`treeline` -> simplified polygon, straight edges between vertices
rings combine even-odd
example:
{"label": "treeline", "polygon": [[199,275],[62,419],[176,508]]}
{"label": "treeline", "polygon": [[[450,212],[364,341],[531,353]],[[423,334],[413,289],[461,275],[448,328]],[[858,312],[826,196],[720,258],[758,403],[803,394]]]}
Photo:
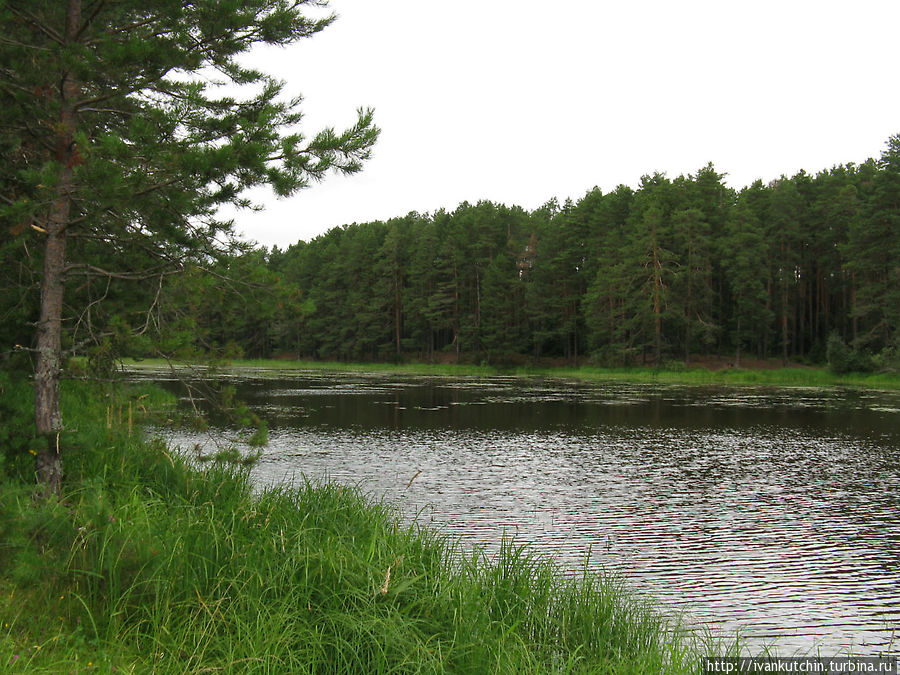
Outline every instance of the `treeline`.
{"label": "treeline", "polygon": [[673,180],[659,174],[644,177],[636,191],[624,186],[605,194],[595,188],[576,202],[550,202],[533,212],[488,202],[461,205],[455,210],[345,226],[284,250],[256,251],[232,260],[221,276],[251,282],[239,296],[229,295],[214,277],[203,276],[199,293],[183,293],[187,277],[171,288],[183,292],[167,299],[209,344],[226,345],[251,357],[290,353],[304,357],[347,360],[434,359],[449,353],[453,359],[500,362],[553,356],[575,362],[587,356],[601,364],[656,364],[675,359],[689,362],[693,354],[730,354],[738,365],[742,355],[823,362],[830,335],[861,353],[891,358],[900,336],[900,138],[893,137],[880,159],[753,185],[738,192],[728,188],[712,165]]}
{"label": "treeline", "polygon": [[[75,352],[84,343],[99,360],[117,353],[188,355],[213,351],[232,356],[265,357],[289,354],[307,358],[350,360],[454,360],[499,363],[545,358],[603,364],[657,364],[711,354],[726,356],[737,365],[747,356],[823,363],[828,345],[853,367],[896,360],[900,338],[900,142],[900,136],[891,138],[879,159],[731,190],[712,165],[673,180],[659,174],[644,177],[636,190],[622,186],[606,194],[595,188],[576,202],[550,202],[534,211],[487,202],[461,204],[457,209],[340,227],[284,250],[250,249],[217,261],[193,261],[182,274],[150,279],[136,289],[115,279],[88,280],[71,292],[72,306],[87,307],[68,321],[67,345]],[[7,297],[6,317],[33,314],[35,284],[21,283],[26,267],[36,272],[34,261],[5,269],[21,281]]]}

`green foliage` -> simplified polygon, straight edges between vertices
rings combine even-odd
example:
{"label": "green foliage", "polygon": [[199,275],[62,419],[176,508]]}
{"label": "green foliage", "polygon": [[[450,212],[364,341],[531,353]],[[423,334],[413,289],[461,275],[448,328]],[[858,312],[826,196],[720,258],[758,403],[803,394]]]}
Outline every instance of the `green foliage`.
{"label": "green foliage", "polygon": [[[692,354],[718,352],[765,359],[778,355],[802,363],[824,363],[826,337],[835,330],[852,346],[874,354],[896,347],[892,293],[897,232],[890,219],[892,156],[888,151],[882,161],[837,167],[814,176],[803,173],[765,185],[759,181],[735,194],[710,165],[673,181],[661,175],[647,176],[637,191],[621,186],[606,195],[596,188],[576,202],[550,203],[532,212],[489,202],[460,205],[457,209],[340,227],[283,251],[243,250],[210,266],[195,266],[161,284],[155,317],[164,328],[151,343],[120,340],[112,330],[108,350],[146,355],[158,352],[189,360],[203,355],[265,357],[280,355],[363,361],[441,360],[521,363],[530,359],[576,362],[590,352],[597,364],[614,365],[690,360]],[[136,326],[121,313],[109,317],[109,326]]]}
{"label": "green foliage", "polygon": [[848,346],[837,333],[833,333],[829,336],[826,346],[826,357],[828,365],[830,371],[836,374],[844,374],[854,372],[870,372],[874,369],[871,358]]}
{"label": "green foliage", "polygon": [[768,340],[774,315],[770,308],[771,297],[768,291],[767,278],[760,274],[760,261],[766,257],[766,242],[761,225],[762,221],[758,212],[760,206],[759,185],[755,185],[742,194],[728,216],[724,229],[724,236],[721,245],[721,266],[730,279],[730,288],[733,305],[729,323],[731,341],[736,353],[736,364],[740,366],[740,356],[743,349],[764,343]]}
{"label": "green foliage", "polygon": [[841,249],[847,259],[846,268],[852,275],[853,305],[850,313],[853,319],[853,343],[855,347],[878,351],[883,348],[897,347],[900,333],[900,263],[900,148],[900,135],[891,138],[866,186],[867,193],[858,214],[849,222],[847,239],[841,243]]}
{"label": "green foliage", "polygon": [[[283,291],[269,284],[270,291],[296,294],[281,324],[292,328],[273,332],[260,353],[355,361],[446,360],[469,363],[582,362],[588,352],[597,364],[610,366],[691,361],[693,354],[732,353],[738,367],[745,357],[823,364],[827,337],[834,330],[855,347],[874,354],[897,347],[893,290],[900,230],[893,225],[895,142],[880,161],[837,167],[813,176],[803,172],[765,185],[760,181],[735,193],[711,165],[672,180],[661,174],[645,176],[637,191],[621,186],[607,195],[595,188],[576,202],[550,202],[531,213],[491,202],[463,203],[456,210],[339,227],[316,238],[254,260],[245,272],[261,279],[273,273]],[[203,307],[217,307],[216,290],[199,289],[183,316],[203,316]],[[223,338],[211,335],[209,346],[194,340],[197,349],[221,348]],[[203,325],[217,326],[221,312],[202,319]],[[267,325],[267,312],[260,311],[261,321],[251,322],[257,330]],[[238,344],[251,345],[249,338],[237,335]]]}
{"label": "green foliage", "polygon": [[264,420],[260,420],[256,428],[250,437],[248,438],[247,443],[251,446],[258,447],[268,445],[268,428],[267,424]]}
{"label": "green foliage", "polygon": [[[36,433],[49,442],[63,427],[57,399],[64,354],[87,356],[89,374],[108,378],[122,353],[188,357],[219,351],[231,354],[269,354],[273,337],[294,329],[287,318],[298,297],[293,289],[282,289],[246,245],[236,241],[232,222],[219,216],[219,207],[254,208],[245,191],[267,185],[279,196],[288,196],[333,172],[351,174],[360,170],[378,136],[371,110],[358,110],[356,122],[342,133],[328,127],[308,138],[301,130],[300,98],[285,99],[281,82],[240,62],[254,46],[284,46],[318,33],[332,22],[334,15],[307,16],[328,3],[311,0],[197,0],[187,3],[159,0],[83,3],[79,0],[31,0],[0,3],[0,81],[0,240],[0,357],[5,361],[34,346]],[[61,469],[58,455],[46,452],[38,475],[49,491],[57,491]],[[218,323],[185,310],[201,292],[223,318]],[[172,275],[186,271],[193,276],[181,286],[167,283]],[[174,309],[164,291],[186,296]],[[248,302],[258,313],[248,320]]]}
{"label": "green foliage", "polygon": [[872,357],[872,361],[873,369],[881,373],[897,374],[900,370],[900,348],[886,348]]}
{"label": "green foliage", "polygon": [[0,432],[0,481],[14,465],[19,465],[31,458],[28,453],[33,441],[33,393],[29,382],[20,376],[0,370]]}

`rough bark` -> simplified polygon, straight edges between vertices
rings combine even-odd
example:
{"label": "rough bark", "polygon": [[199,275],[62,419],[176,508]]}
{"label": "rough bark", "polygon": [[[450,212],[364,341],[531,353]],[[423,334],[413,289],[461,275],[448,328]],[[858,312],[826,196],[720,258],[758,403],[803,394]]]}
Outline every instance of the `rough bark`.
{"label": "rough bark", "polygon": [[[37,437],[45,439],[46,447],[37,452],[35,460],[36,479],[45,494],[59,494],[61,490],[62,472],[62,460],[59,450],[59,434],[63,430],[59,402],[59,384],[61,364],[61,327],[63,304],[67,227],[69,223],[74,183],[74,167],[77,156],[73,140],[76,127],[76,104],[79,88],[72,73],[66,72],[62,74],[60,90],[61,107],[59,130],[57,136],[56,159],[62,166],[56,190],[56,200],[47,220],[44,263],[41,287],[41,308],[37,331],[37,359],[35,375],[35,425]],[[77,37],[81,21],[81,0],[69,0],[66,19],[66,40],[72,43]]]}

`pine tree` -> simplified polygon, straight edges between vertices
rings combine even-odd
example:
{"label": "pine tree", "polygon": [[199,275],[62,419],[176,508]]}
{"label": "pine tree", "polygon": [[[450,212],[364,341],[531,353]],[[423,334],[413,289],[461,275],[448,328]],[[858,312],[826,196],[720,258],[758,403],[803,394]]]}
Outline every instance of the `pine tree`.
{"label": "pine tree", "polygon": [[406,234],[410,221],[414,220],[416,214],[411,214],[407,218],[388,220],[384,241],[378,250],[374,261],[375,283],[373,290],[376,297],[375,304],[381,308],[384,315],[384,323],[388,326],[391,337],[390,351],[394,359],[399,360],[402,355],[402,338],[404,326],[404,290],[406,286],[407,269]]}
{"label": "pine tree", "polygon": [[485,271],[482,287],[482,314],[481,339],[489,362],[506,359],[511,354],[520,353],[522,349],[520,338],[518,318],[520,301],[520,285],[517,279],[515,261],[505,251],[500,251],[491,262]]}
{"label": "pine tree", "polygon": [[439,326],[429,311],[429,299],[436,290],[439,276],[436,264],[436,259],[440,246],[436,227],[433,220],[419,217],[415,225],[415,234],[409,269],[409,283],[403,305],[407,308],[408,347],[420,347],[429,361],[433,363],[436,345],[436,332]]}
{"label": "pine tree", "polygon": [[770,247],[768,256],[771,266],[771,272],[774,289],[774,304],[777,309],[779,330],[781,341],[782,364],[787,365],[791,350],[792,336],[796,339],[795,314],[797,306],[797,281],[799,276],[800,254],[802,243],[802,221],[805,204],[794,180],[783,177],[772,184],[767,221],[768,229],[767,237]]}
{"label": "pine tree", "polygon": [[625,277],[619,281],[625,292],[623,308],[627,338],[627,351],[632,354],[640,350],[642,363],[646,363],[648,350],[657,366],[661,364],[664,346],[668,345],[669,326],[681,312],[678,306],[680,299],[672,293],[679,263],[672,249],[671,216],[676,194],[670,181],[663,175],[658,173],[651,176],[644,176],[627,222],[627,229],[623,245],[620,269]]}
{"label": "pine tree", "polygon": [[628,295],[628,265],[625,261],[628,251],[627,223],[635,195],[630,188],[621,185],[598,202],[595,195],[589,194],[587,202],[590,264],[586,265],[587,277],[590,281],[585,293],[583,305],[586,324],[590,334],[590,343],[595,351],[595,356],[603,363],[613,364],[622,362],[627,358],[624,351],[626,339],[625,308]]}
{"label": "pine tree", "polygon": [[[657,367],[661,366],[663,347],[663,322],[678,313],[674,306],[677,300],[672,292],[675,276],[676,258],[668,248],[665,235],[666,225],[663,212],[659,207],[652,206],[645,210],[633,241],[633,253],[637,256],[636,283],[633,288],[631,321],[636,335],[646,336],[652,335],[650,342],[653,351],[654,363]],[[647,344],[647,337],[643,337],[642,350]]]}
{"label": "pine tree", "polygon": [[851,223],[847,245],[843,249],[847,259],[846,268],[854,275],[856,286],[852,315],[860,324],[854,347],[867,348],[874,351],[893,346],[899,346],[900,334],[900,135],[891,137],[878,163],[878,170],[872,182],[871,192],[860,216]]}
{"label": "pine tree", "polygon": [[766,270],[759,262],[766,254],[766,243],[762,225],[746,199],[740,199],[730,212],[721,247],[722,264],[730,284],[730,293],[733,304],[731,315],[731,341],[735,348],[735,366],[740,368],[744,345],[763,342],[765,333],[772,319],[767,303],[766,283],[767,279]]}
{"label": "pine tree", "polygon": [[[241,66],[238,57],[256,44],[285,45],[320,32],[334,18],[310,19],[301,12],[307,6],[324,4],[307,0],[125,0],[84,3],[80,0],[3,0],[0,9],[0,47],[0,137],[17,157],[4,178],[0,219],[23,228],[21,235],[43,250],[40,311],[36,336],[35,421],[37,434],[47,440],[47,448],[37,455],[37,477],[49,492],[59,492],[62,472],[58,438],[63,429],[58,401],[65,286],[72,279],[148,280],[184,265],[188,259],[208,260],[231,235],[231,224],[216,217],[220,204],[250,205],[242,195],[248,187],[267,183],[280,195],[288,195],[332,170],[350,173],[359,170],[377,136],[370,111],[360,111],[357,123],[341,134],[328,128],[308,140],[295,129],[300,120],[299,99],[284,102],[280,96],[282,85],[264,74]],[[213,73],[239,88],[242,97],[219,94],[197,75]]]}
{"label": "pine tree", "polygon": [[697,208],[679,209],[674,213],[672,219],[674,246],[681,263],[677,276],[674,280],[674,294],[680,298],[681,318],[683,325],[685,362],[689,363],[692,346],[698,345],[705,349],[714,343],[717,330],[713,317],[714,297],[712,267],[712,243],[710,235],[710,226],[701,210]]}
{"label": "pine tree", "polygon": [[562,209],[547,218],[552,209],[546,207],[536,214],[537,229],[535,238],[534,263],[526,288],[526,299],[537,355],[543,352],[557,353],[576,364],[579,355],[583,320],[581,302],[586,290],[585,262],[588,254],[587,239],[587,220],[571,201],[567,200]]}

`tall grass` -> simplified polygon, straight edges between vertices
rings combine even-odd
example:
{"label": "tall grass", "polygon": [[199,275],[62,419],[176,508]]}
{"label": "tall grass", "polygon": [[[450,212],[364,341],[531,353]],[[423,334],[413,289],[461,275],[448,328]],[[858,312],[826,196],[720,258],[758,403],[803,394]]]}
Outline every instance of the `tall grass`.
{"label": "tall grass", "polygon": [[691,384],[754,385],[801,387],[829,387],[839,386],[890,389],[900,389],[900,375],[887,373],[875,374],[855,373],[837,375],[824,368],[801,368],[789,367],[765,369],[726,369],[714,370],[703,368],[688,368],[671,370],[648,368],[610,368],[583,367],[546,370],[538,369],[519,369],[517,375],[551,375],[567,378],[598,381],[617,381],[641,383]]}
{"label": "tall grass", "polygon": [[111,400],[97,389],[80,393],[80,413],[69,406],[66,419],[78,420],[79,430],[68,439],[66,492],[60,501],[34,502],[29,484],[20,478],[7,478],[0,494],[0,667],[16,672],[280,673],[699,672],[700,642],[629,593],[615,576],[565,575],[552,562],[506,540],[495,557],[465,550],[439,533],[402,522],[396,511],[345,486],[307,483],[255,491],[244,469],[220,462],[196,468],[157,441],[146,441],[124,429],[106,429],[102,412]]}

